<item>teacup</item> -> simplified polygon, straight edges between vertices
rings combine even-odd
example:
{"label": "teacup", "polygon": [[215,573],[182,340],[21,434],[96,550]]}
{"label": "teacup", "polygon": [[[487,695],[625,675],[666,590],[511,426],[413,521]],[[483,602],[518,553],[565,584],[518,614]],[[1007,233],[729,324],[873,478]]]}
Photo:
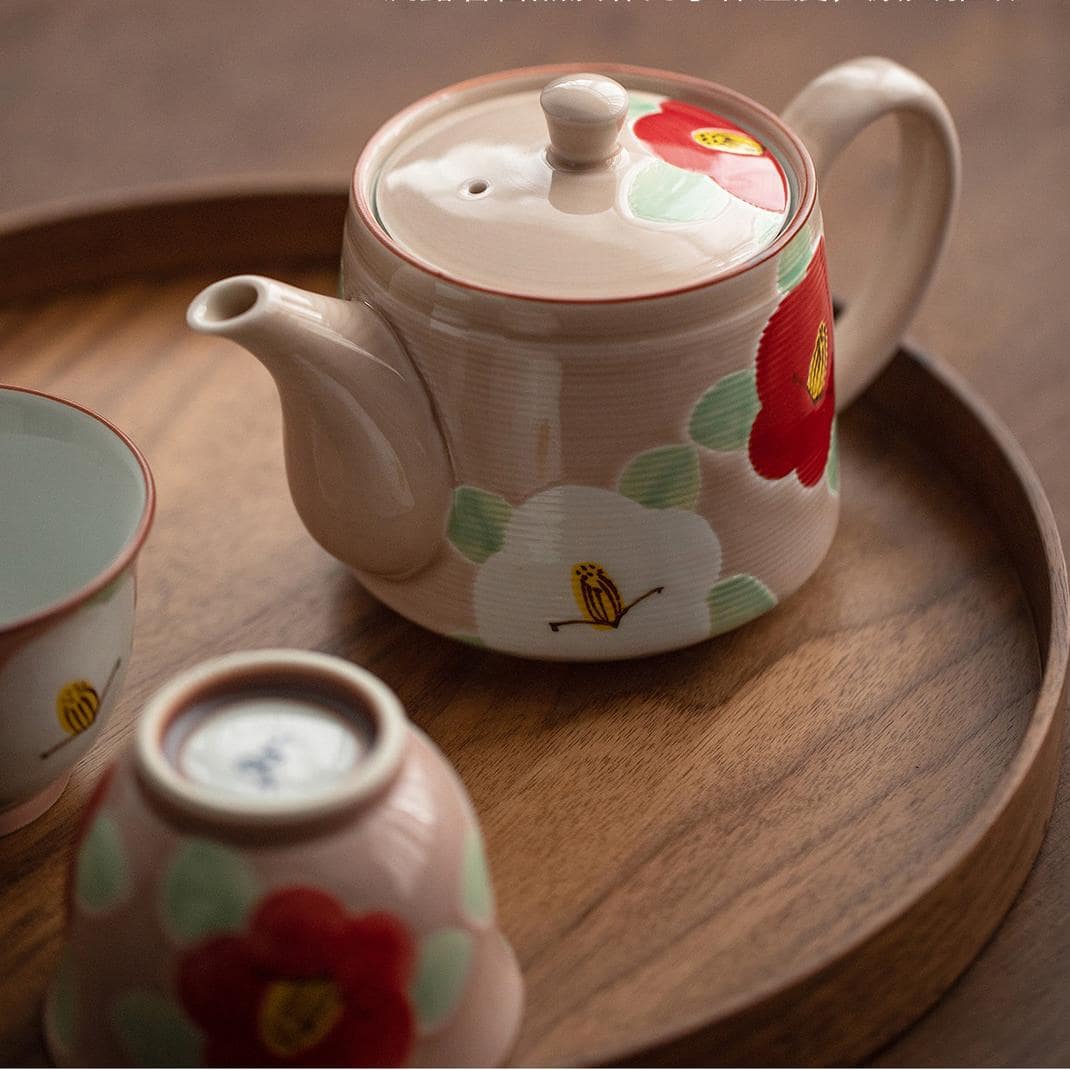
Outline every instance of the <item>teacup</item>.
{"label": "teacup", "polygon": [[155,494],[149,466],[134,444],[112,424],[79,405],[26,389],[0,385],[0,835],[26,825],[50,807],[61,794],[74,764],[89,749],[116,702],[129,661],[134,621],[136,559],[153,521]]}
{"label": "teacup", "polygon": [[46,1036],[60,1065],[493,1065],[504,1059],[522,1014],[522,984],[516,959],[499,932],[480,832],[464,787],[440,751],[407,721],[397,697],[375,676],[347,662],[321,654],[270,650],[227,655],[192,669],[166,685],[148,702],[132,744],[102,781],[87,811],[71,874],[68,943],[46,1006]]}

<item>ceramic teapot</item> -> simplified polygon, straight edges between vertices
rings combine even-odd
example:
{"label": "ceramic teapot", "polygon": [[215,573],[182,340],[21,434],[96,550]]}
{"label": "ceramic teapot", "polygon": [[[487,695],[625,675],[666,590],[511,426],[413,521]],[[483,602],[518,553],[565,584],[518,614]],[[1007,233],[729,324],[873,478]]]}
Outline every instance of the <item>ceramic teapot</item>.
{"label": "ceramic teapot", "polygon": [[[194,298],[187,317],[194,330],[229,337],[250,349],[274,376],[282,403],[286,465],[293,500],[309,532],[386,604],[425,627],[501,651],[549,659],[614,659],[680,648],[744,624],[796,590],[827,555],[838,517],[839,474],[835,416],[885,365],[925,288],[943,245],[958,189],[958,146],[951,119],[935,91],[915,75],[886,59],[865,58],[837,66],[804,89],[780,118],[736,92],[692,77],[626,66],[544,67],[499,73],[444,89],[401,112],[375,134],[356,163],[344,236],[339,300],[248,274],[219,281]],[[861,296],[834,330],[817,182],[844,145],[866,126],[892,111],[900,117],[900,167],[890,229],[875,249]]]}

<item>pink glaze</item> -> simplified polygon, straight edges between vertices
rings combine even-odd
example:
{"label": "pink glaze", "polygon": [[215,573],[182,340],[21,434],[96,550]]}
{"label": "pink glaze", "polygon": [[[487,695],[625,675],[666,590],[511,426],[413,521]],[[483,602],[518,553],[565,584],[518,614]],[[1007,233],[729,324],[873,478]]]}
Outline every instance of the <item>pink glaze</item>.
{"label": "pink glaze", "polygon": [[[429,629],[508,653],[557,660],[612,660],[686,647],[745,624],[795,592],[819,566],[832,544],[840,504],[835,415],[882,370],[921,298],[943,246],[958,192],[958,145],[948,111],[929,85],[891,61],[868,57],[840,64],[806,87],[781,119],[731,89],[682,75],[614,64],[564,65],[504,72],[451,86],[405,109],[372,137],[355,166],[341,256],[340,301],[252,275],[221,280],[193,299],[187,317],[192,328],[245,344],[275,377],[283,409],[286,467],[294,504],[311,534],[386,604]],[[889,113],[902,118],[901,189],[892,226],[847,317],[834,325],[817,183],[839,152],[862,129]]]}
{"label": "pink glaze", "polygon": [[[89,813],[72,872],[71,913],[62,968],[50,995],[46,1024],[51,1051],[62,1065],[136,1065],[151,1057],[162,1031],[187,1059],[203,1064],[241,1059],[260,1065],[269,1057],[317,1065],[494,1065],[505,1058],[519,1023],[523,989],[516,961],[497,929],[476,818],[459,778],[432,743],[408,723],[394,695],[373,676],[337,658],[286,651],[265,651],[219,658],[176,680],[149,702],[135,740],[105,779]],[[306,798],[258,799],[185,779],[161,744],[171,725],[204,698],[279,687],[283,682],[312,696],[349,697],[354,717],[371,730],[369,746],[356,755],[349,779],[335,787],[310,789]],[[374,929],[395,948],[379,968],[367,942]],[[273,913],[290,927],[281,946],[266,942]],[[227,1013],[218,1017],[197,994],[207,984]],[[321,914],[300,906],[322,901]]]}

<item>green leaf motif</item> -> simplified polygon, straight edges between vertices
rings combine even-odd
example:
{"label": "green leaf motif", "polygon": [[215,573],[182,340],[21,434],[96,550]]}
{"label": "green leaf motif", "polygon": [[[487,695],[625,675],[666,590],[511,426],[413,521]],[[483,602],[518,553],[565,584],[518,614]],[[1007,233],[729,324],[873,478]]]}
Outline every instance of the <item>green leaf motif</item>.
{"label": "green leaf motif", "polygon": [[505,499],[472,486],[460,486],[455,491],[448,523],[448,537],[458,550],[476,564],[481,564],[504,545],[505,530],[511,516],[511,507]]}
{"label": "green leaf motif", "polygon": [[656,160],[645,166],[635,175],[628,193],[628,205],[635,216],[648,221],[668,223],[684,223],[715,218],[723,209],[730,195],[706,175],[676,167],[660,160]]}
{"label": "green leaf motif", "polygon": [[753,422],[760,408],[754,369],[745,369],[725,376],[705,393],[693,410],[689,428],[690,435],[695,442],[709,449],[724,452],[738,450],[747,444]]}
{"label": "green leaf motif", "polygon": [[801,282],[811,261],[816,248],[815,233],[813,226],[809,221],[783,251],[778,262],[778,290],[786,294]]}
{"label": "green leaf motif", "polygon": [[778,603],[775,595],[756,577],[745,574],[737,574],[720,581],[711,589],[707,597],[711,621],[711,635],[718,635],[743,625],[771,609]]}
{"label": "green leaf motif", "polygon": [[[112,1007],[111,1028],[129,1057],[129,1065],[144,1067],[193,1067],[201,1065],[202,1039],[199,1031],[174,1004],[158,992],[147,990],[130,990],[120,997]],[[220,993],[220,999],[226,999],[226,993]]]}
{"label": "green leaf motif", "polygon": [[212,934],[237,930],[242,927],[258,893],[256,878],[239,855],[220,845],[207,840],[194,839],[184,844],[177,853],[163,880],[161,908],[169,930],[183,941],[192,941]]}
{"label": "green leaf motif", "polygon": [[[46,1026],[52,1038],[66,1049],[70,1048],[74,1039],[77,999],[73,957],[68,947],[64,952],[48,992],[45,1010]],[[61,1063],[74,1063],[71,1059],[59,1059]]]}
{"label": "green leaf motif", "polygon": [[831,432],[830,448],[825,472],[828,485],[831,492],[838,495],[840,483],[839,478],[839,454],[837,421],[833,421]]}
{"label": "green leaf motif", "polygon": [[619,482],[619,489],[622,494],[650,509],[678,508],[691,509],[696,505],[700,487],[700,477],[697,451],[689,446],[666,446],[653,449],[636,456],[623,472]]}
{"label": "green leaf motif", "polygon": [[477,829],[472,829],[466,835],[463,853],[463,876],[462,899],[465,913],[474,922],[485,925],[492,919],[494,908],[493,893],[481,835]]}
{"label": "green leaf motif", "polygon": [[456,1011],[465,990],[473,952],[472,939],[468,933],[459,929],[442,929],[431,934],[422,941],[410,994],[421,1032],[429,1032],[444,1024]]}
{"label": "green leaf motif", "polygon": [[628,109],[628,119],[633,121],[643,116],[660,110],[660,106],[653,102],[641,100],[631,96],[629,100]]}
{"label": "green leaf motif", "polygon": [[485,641],[476,635],[457,633],[450,636],[455,640],[469,646],[480,649],[484,649],[488,646]]}
{"label": "green leaf motif", "polygon": [[119,828],[110,816],[102,814],[97,817],[81,845],[75,869],[75,893],[80,905],[92,912],[101,912],[117,904],[124,894],[128,885],[127,865]]}

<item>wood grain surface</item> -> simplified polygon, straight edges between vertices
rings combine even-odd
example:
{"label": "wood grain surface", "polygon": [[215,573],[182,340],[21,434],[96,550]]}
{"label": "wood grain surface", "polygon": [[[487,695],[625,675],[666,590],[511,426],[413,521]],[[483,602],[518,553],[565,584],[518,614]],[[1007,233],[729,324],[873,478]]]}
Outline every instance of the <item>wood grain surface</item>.
{"label": "wood grain surface", "polygon": [[[379,606],[303,533],[286,495],[275,392],[264,369],[228,342],[191,335],[183,323],[184,306],[209,276],[152,279],[196,248],[203,218],[229,220],[216,252],[225,265],[244,250],[252,270],[270,269],[248,237],[274,210],[286,209],[315,249],[320,223],[343,205],[321,194],[308,198],[242,196],[169,209],[144,205],[64,223],[46,220],[0,243],[0,269],[12,270],[23,251],[59,241],[74,255],[37,281],[41,290],[72,285],[137,267],[136,250],[117,240],[105,260],[92,255],[102,236],[138,230],[154,238],[142,277],[76,294],[22,299],[0,312],[0,364],[7,380],[82,400],[131,432],[151,461],[160,494],[155,530],[140,562],[139,624],[126,695],[60,803],[34,825],[0,841],[0,922],[12,938],[0,953],[0,1059],[41,1061],[36,1013],[59,948],[62,879],[73,818],[105,760],[122,744],[145,697],[175,671],[213,653],[258,646],[305,646],[347,656],[381,675],[458,767],[483,820],[505,928],[517,946],[529,992],[517,1063],[855,1062],[919,1015],[965,967],[1011,903],[1038,847],[1054,793],[1066,659],[1066,592],[1054,524],[1043,500],[957,398],[957,388],[904,355],[844,423],[845,512],[831,557],[797,597],[749,628],[687,652],[613,666],[546,666],[475,651],[424,632]],[[295,276],[292,262],[281,270],[295,281],[330,291],[332,275]]]}
{"label": "wood grain surface", "polygon": [[[926,0],[898,3],[679,2],[550,4],[322,0],[317,5],[95,0],[69,6],[54,0],[9,0],[0,9],[0,67],[8,108],[0,109],[0,205],[22,209],[54,198],[224,176],[298,173],[342,181],[361,143],[395,108],[444,83],[498,67],[588,57],[664,66],[723,81],[778,109],[810,77],[839,59],[866,52],[890,55],[926,76],[945,97],[960,129],[964,153],[963,205],[946,259],[912,332],[918,341],[960,369],[1010,426],[1044,481],[1064,537],[1070,529],[1070,466],[1065,465],[1065,428],[1070,409],[1065,338],[1070,325],[1064,266],[1065,228],[1057,201],[1070,165],[1067,119],[1070,7],[1059,3]],[[876,1058],[881,1065],[1060,1065],[1070,1061],[1070,926],[1070,805],[1063,789],[1037,867],[1005,923],[976,963],[930,1013]],[[153,289],[136,283],[101,303],[74,294],[51,306],[43,319],[23,308],[4,313],[0,327],[12,339],[3,361],[34,358],[34,375],[64,374],[57,382],[123,419],[126,404],[137,411],[168,337],[139,313]],[[862,137],[823,191],[834,288],[848,297],[884,208],[891,154],[880,127]],[[215,606],[191,555],[194,582],[159,594],[175,634],[139,635],[138,661],[163,674],[205,645],[186,611]],[[120,323],[145,345],[141,364],[93,379],[80,351]],[[316,644],[321,627],[357,628],[337,576],[329,589],[319,588],[319,623],[286,640]],[[165,447],[205,386],[200,367],[184,358],[185,382],[169,429],[154,432]],[[253,606],[233,634],[245,644],[272,632]],[[277,523],[301,555],[313,553],[282,500]],[[17,929],[10,938],[25,956],[55,937],[47,927],[39,932]],[[128,717],[151,683],[132,675],[123,708]],[[175,464],[173,497],[196,479]],[[72,331],[61,344],[38,345],[68,320]],[[59,868],[46,869],[41,896],[57,887]],[[69,816],[79,796],[73,790],[60,804]],[[73,787],[82,791],[93,769],[87,764]],[[155,403],[145,417],[169,418]],[[162,523],[145,556],[150,565]]]}

